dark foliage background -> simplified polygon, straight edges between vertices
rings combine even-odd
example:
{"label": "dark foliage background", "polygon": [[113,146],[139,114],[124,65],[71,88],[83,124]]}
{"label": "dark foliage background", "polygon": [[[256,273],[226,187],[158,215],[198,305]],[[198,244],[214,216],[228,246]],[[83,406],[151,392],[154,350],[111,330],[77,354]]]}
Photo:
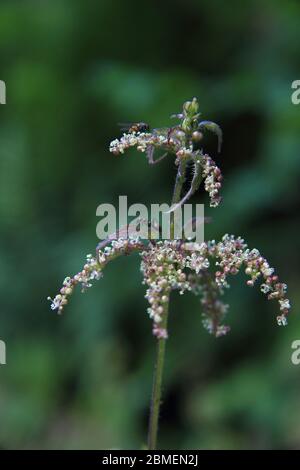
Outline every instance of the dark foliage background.
{"label": "dark foliage background", "polygon": [[[0,273],[1,294],[0,337],[7,345],[7,365],[0,367],[0,447],[13,448],[140,448],[145,442],[155,346],[148,317],[137,256],[121,259],[109,266],[102,281],[84,295],[77,292],[61,318],[51,312],[46,297],[55,294],[65,276],[76,272],[96,244],[96,207],[102,202],[116,202],[119,195],[128,195],[129,202],[169,202],[176,170],[170,158],[154,168],[148,167],[144,156],[134,151],[118,159],[108,153],[109,141],[118,135],[117,122],[145,120],[156,127],[170,124],[169,115],[180,110],[183,101],[197,95],[204,118],[218,121],[224,130],[224,147],[221,156],[215,156],[215,138],[206,137],[207,148],[224,172],[223,206],[205,212],[214,218],[206,232],[207,237],[217,239],[227,232],[244,236],[251,247],[258,247],[289,286],[293,309],[288,328],[276,327],[277,304],[266,301],[258,290],[246,287],[244,275],[232,279],[232,289],[225,295],[231,307],[228,319],[233,332],[217,341],[202,329],[199,303],[191,296],[173,296],[160,431],[160,448],[184,449],[189,448],[300,448],[300,368],[291,364],[291,341],[300,339],[299,300],[299,181],[300,107],[291,104],[291,81],[299,79],[300,57],[299,33],[300,3],[296,1],[265,0],[220,2],[216,0],[156,1],[91,0],[7,1],[0,3],[0,42],[1,78],[7,84],[7,104],[0,107],[0,218],[1,222]],[[203,191],[192,201],[208,201]]]}

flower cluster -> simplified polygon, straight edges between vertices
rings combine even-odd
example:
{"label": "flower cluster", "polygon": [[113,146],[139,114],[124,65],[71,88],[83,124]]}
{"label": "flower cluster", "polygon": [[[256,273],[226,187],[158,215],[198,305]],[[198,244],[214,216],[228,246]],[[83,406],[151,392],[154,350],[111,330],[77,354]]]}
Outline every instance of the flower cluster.
{"label": "flower cluster", "polygon": [[173,133],[168,136],[168,132],[164,132],[162,131],[154,131],[151,133],[140,132],[136,132],[124,133],[120,139],[116,139],[111,142],[109,148],[110,152],[116,155],[124,154],[126,150],[132,147],[136,147],[138,151],[143,152],[150,151],[150,149],[161,148],[167,151],[176,153],[180,148],[180,144],[181,142],[178,138],[177,133]]}
{"label": "flower cluster", "polygon": [[200,272],[198,276],[191,274],[188,277],[191,287],[192,292],[196,295],[200,297],[200,303],[202,308],[203,324],[210,334],[212,334],[216,337],[220,337],[226,335],[229,330],[230,332],[230,327],[222,324],[222,322],[229,306],[222,301],[221,297],[224,293],[223,289],[218,285],[211,274],[206,270]]}
{"label": "flower cluster", "polygon": [[[136,130],[139,126],[134,126],[119,139],[111,141],[109,151],[116,155],[124,154],[126,150],[132,147],[136,147],[138,151],[145,153],[150,164],[157,163],[169,153],[175,155],[175,163],[178,167],[183,162],[186,164],[191,163],[194,169],[194,176],[189,190],[183,198],[176,201],[176,205],[173,210],[187,201],[199,188],[202,180],[204,179],[205,190],[209,193],[211,207],[217,207],[221,200],[220,193],[222,177],[220,169],[216,165],[214,161],[209,155],[205,154],[198,148],[203,136],[202,129],[207,129],[217,134],[219,141],[219,148],[222,140],[222,133],[218,125],[209,121],[198,122],[199,114],[194,110],[199,108],[195,100],[186,106],[183,113],[176,116],[181,120],[180,124],[172,127],[152,130],[145,132]],[[162,150],[166,153],[154,161],[154,154],[156,150]]]}
{"label": "flower cluster", "polygon": [[93,257],[91,254],[87,255],[86,262],[83,267],[83,269],[72,277],[68,277],[63,281],[63,285],[59,292],[54,299],[47,297],[51,302],[51,310],[58,310],[58,314],[61,314],[65,305],[68,303],[68,298],[73,292],[74,288],[77,284],[81,284],[81,291],[85,292],[88,288],[92,286],[91,281],[98,280],[102,277],[103,268],[112,260],[122,255],[126,255],[138,250],[141,250],[144,246],[142,242],[137,238],[119,238],[121,239],[111,241],[110,246],[106,246],[103,250],[97,250],[96,257]]}
{"label": "flower cluster", "polygon": [[158,337],[167,337],[166,329],[160,327],[165,311],[166,305],[169,301],[169,295],[171,290],[178,289],[182,295],[186,289],[190,289],[186,274],[183,271],[186,266],[186,260],[184,255],[178,248],[178,241],[162,241],[155,243],[150,243],[146,250],[141,253],[142,258],[141,269],[144,278],[143,283],[147,285],[148,287],[145,297],[148,301],[150,305],[147,311],[154,323],[153,330],[154,335]]}
{"label": "flower cluster", "polygon": [[274,270],[256,248],[250,251],[242,238],[226,234],[218,244],[214,241],[201,244],[191,243],[184,243],[183,248],[194,251],[189,257],[189,267],[199,272],[202,266],[209,265],[209,258],[214,258],[216,267],[219,268],[215,274],[215,282],[219,288],[229,287],[227,278],[229,274],[234,275],[238,273],[243,265],[245,268],[245,272],[250,278],[247,282],[247,286],[253,286],[256,280],[261,277],[264,280],[260,287],[262,292],[266,294],[269,300],[275,299],[278,300],[280,308],[280,315],[277,316],[277,321],[279,325],[287,325],[287,317],[290,307],[290,302],[285,296],[287,289],[286,284],[280,283],[277,275],[274,275]]}
{"label": "flower cluster", "polygon": [[[273,275],[274,269],[270,267],[266,259],[260,255],[257,249],[249,250],[246,243],[240,237],[236,238],[232,235],[224,235],[220,243],[213,241],[200,244],[191,242],[167,241],[151,244],[142,253],[142,263],[141,268],[144,278],[144,282],[148,287],[146,297],[150,304],[148,312],[154,323],[153,332],[160,334],[159,325],[163,321],[164,305],[171,290],[177,289],[182,293],[188,290],[201,297],[201,302],[204,318],[204,326],[217,337],[222,336],[229,331],[229,327],[221,324],[228,307],[219,299],[223,294],[223,289],[229,287],[228,274],[235,275],[244,265],[246,274],[252,278],[246,282],[251,287],[258,278],[262,277],[264,281],[261,285],[261,292],[268,294],[268,299],[278,299],[281,314],[277,316],[278,325],[286,325],[290,304],[289,300],[285,297],[286,285],[278,281],[278,276]],[[211,260],[218,269],[213,276],[210,272]],[[196,274],[188,274],[187,270],[192,270]]]}
{"label": "flower cluster", "polygon": [[203,167],[202,174],[205,179],[204,181],[205,189],[209,194],[210,198],[210,207],[216,207],[221,203],[221,198],[219,194],[221,186],[221,182],[223,178],[220,169],[216,165],[213,159],[209,155],[204,155],[203,160]]}
{"label": "flower cluster", "polygon": [[[229,327],[221,324],[228,307],[219,299],[223,294],[223,289],[229,287],[228,276],[237,274],[244,265],[246,274],[251,277],[246,284],[252,287],[258,278],[262,277],[261,291],[267,295],[268,299],[276,299],[279,303],[280,314],[277,318],[278,325],[286,325],[290,304],[289,300],[285,296],[287,288],[286,284],[280,283],[266,259],[261,255],[257,249],[249,250],[243,239],[229,235],[224,235],[221,241],[217,243],[213,241],[200,243],[188,242],[180,240],[150,241],[147,246],[137,238],[120,239],[114,240],[102,250],[98,250],[96,258],[88,255],[86,263],[81,271],[73,277],[66,278],[58,295],[52,301],[51,309],[57,309],[61,313],[76,285],[81,284],[83,292],[91,285],[91,281],[101,279],[103,269],[107,263],[119,256],[129,254],[136,250],[142,253],[141,271],[143,275],[143,283],[147,285],[146,297],[149,303],[148,313],[153,322],[153,334],[160,338],[167,337],[167,329],[161,326],[171,290],[178,290],[182,294],[188,290],[199,296],[201,300],[202,312],[204,316],[204,326],[217,337],[222,336],[229,331]],[[209,271],[213,261],[218,270],[213,274]]]}
{"label": "flower cluster", "polygon": [[[145,133],[133,132],[128,134],[124,133],[120,139],[116,139],[111,142],[109,148],[110,152],[115,155],[124,154],[125,151],[131,147],[137,147],[138,151],[145,152],[148,146],[153,144],[153,137],[151,133]],[[160,142],[161,144],[164,142]]]}

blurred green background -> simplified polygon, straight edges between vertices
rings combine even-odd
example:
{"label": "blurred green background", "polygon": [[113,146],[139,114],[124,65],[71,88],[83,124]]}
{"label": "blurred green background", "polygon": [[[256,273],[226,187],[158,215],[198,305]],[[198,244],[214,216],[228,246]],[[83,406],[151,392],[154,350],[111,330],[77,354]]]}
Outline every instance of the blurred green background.
{"label": "blurred green background", "polygon": [[[291,82],[300,78],[300,3],[296,1],[255,1],[180,0],[143,2],[135,0],[9,1],[0,3],[0,40],[1,78],[7,85],[7,104],[0,106],[0,214],[1,224],[0,281],[1,287],[0,338],[7,344],[7,365],[0,367],[0,448],[47,449],[139,448],[145,443],[155,350],[137,255],[118,260],[107,268],[104,278],[84,295],[76,292],[61,318],[51,311],[46,298],[56,294],[65,276],[77,272],[96,244],[96,207],[103,202],[116,203],[119,195],[128,195],[128,202],[169,202],[176,170],[171,157],[151,168],[142,154],[132,151],[119,159],[108,153],[109,141],[119,135],[117,122],[145,120],[155,127],[170,125],[169,115],[180,110],[183,101],[197,95],[204,118],[217,121],[224,130],[223,154],[217,157],[215,137],[206,136],[206,147],[224,173],[223,204],[217,209],[205,209],[213,218],[205,236],[218,239],[226,232],[244,236],[250,247],[258,247],[288,286],[293,307],[288,328],[276,327],[277,303],[267,301],[259,290],[246,287],[244,274],[232,279],[232,286],[225,296],[230,308],[227,320],[232,327],[231,333],[217,341],[202,328],[200,305],[192,295],[173,295],[159,439],[161,449],[211,449],[300,448],[300,368],[291,364],[291,341],[300,339],[298,242],[299,238],[300,107],[291,104]],[[203,190],[192,201],[209,203]]]}

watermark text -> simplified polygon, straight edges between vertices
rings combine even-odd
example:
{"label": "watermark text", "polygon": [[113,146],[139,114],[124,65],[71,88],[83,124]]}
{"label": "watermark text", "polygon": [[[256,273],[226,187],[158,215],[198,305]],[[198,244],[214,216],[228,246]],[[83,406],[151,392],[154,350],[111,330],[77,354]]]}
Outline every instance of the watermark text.
{"label": "watermark text", "polygon": [[127,196],[119,196],[119,208],[107,203],[97,206],[96,215],[101,218],[96,227],[96,232],[97,236],[100,240],[104,240],[109,237],[114,238],[125,238],[138,236],[142,239],[166,240],[171,238],[176,240],[178,239],[193,240],[198,243],[204,242],[204,204],[185,204],[180,207],[173,208],[167,204],[151,204],[150,211],[144,204],[136,203],[128,206],[127,201]]}
{"label": "watermark text", "polygon": [[291,347],[293,350],[293,352],[291,356],[291,362],[295,365],[299,365],[300,363],[300,340],[294,340],[292,343]]}
{"label": "watermark text", "polygon": [[4,341],[0,340],[0,365],[5,365],[6,363],[6,345]]}
{"label": "watermark text", "polygon": [[4,81],[0,80],[0,104],[6,104],[6,85]]}

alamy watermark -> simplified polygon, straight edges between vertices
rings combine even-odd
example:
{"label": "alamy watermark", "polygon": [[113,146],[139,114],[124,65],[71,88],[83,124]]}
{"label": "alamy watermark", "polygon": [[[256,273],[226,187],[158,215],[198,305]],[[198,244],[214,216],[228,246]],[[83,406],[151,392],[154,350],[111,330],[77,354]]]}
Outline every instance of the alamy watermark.
{"label": "alamy watermark", "polygon": [[300,340],[294,340],[291,345],[291,347],[293,350],[293,352],[291,356],[291,362],[295,365],[299,365],[300,363]]}
{"label": "alamy watermark", "polygon": [[5,365],[6,363],[6,345],[4,341],[0,340],[0,365]]}
{"label": "alamy watermark", "polygon": [[6,104],[6,85],[4,81],[0,80],[0,104]]}
{"label": "alamy watermark", "polygon": [[291,95],[291,100],[294,105],[296,105],[300,104],[300,80],[294,80],[291,85],[291,88],[294,90]]}
{"label": "alamy watermark", "polygon": [[101,220],[97,223],[96,230],[97,237],[101,240],[114,239],[119,238],[138,237],[145,240],[152,239],[156,240],[181,239],[192,240],[201,244],[204,240],[204,204],[185,204],[179,207],[172,207],[167,204],[151,204],[150,212],[145,204],[137,203],[128,206],[127,200],[127,196],[119,196],[119,203],[118,207],[108,203],[100,204],[97,208],[96,215],[101,217]]}

